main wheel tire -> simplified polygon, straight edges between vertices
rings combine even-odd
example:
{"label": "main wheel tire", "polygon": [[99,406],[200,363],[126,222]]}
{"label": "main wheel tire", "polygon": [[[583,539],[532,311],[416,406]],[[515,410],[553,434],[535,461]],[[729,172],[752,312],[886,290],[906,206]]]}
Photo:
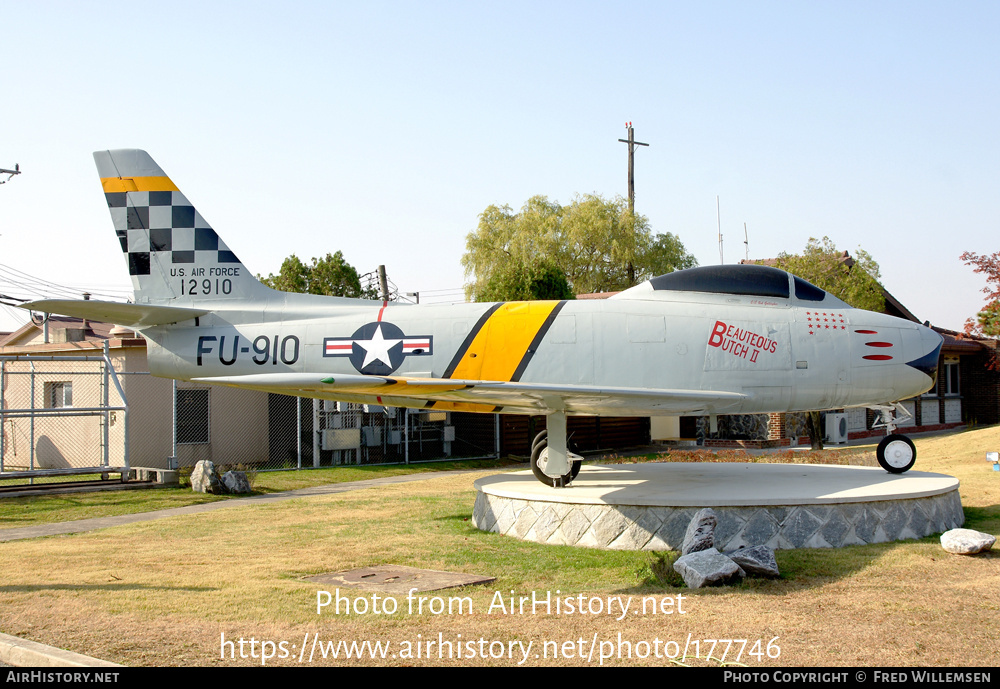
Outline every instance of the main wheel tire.
{"label": "main wheel tire", "polygon": [[531,450],[533,454],[537,446],[541,443],[544,448],[547,441],[547,437],[548,433],[547,429],[543,430],[536,435],[532,443]]}
{"label": "main wheel tire", "polygon": [[878,462],[882,468],[891,473],[903,473],[907,471],[914,465],[916,458],[916,450],[911,440],[903,434],[889,434],[879,443],[876,453]]}
{"label": "main wheel tire", "polygon": [[548,433],[545,430],[536,437],[533,446],[530,463],[533,474],[539,481],[546,485],[554,487],[567,486],[579,474],[582,464],[579,460],[571,462],[570,471],[561,477],[553,477],[546,474],[543,470],[545,462],[543,455],[543,451],[547,449],[547,438],[541,436]]}

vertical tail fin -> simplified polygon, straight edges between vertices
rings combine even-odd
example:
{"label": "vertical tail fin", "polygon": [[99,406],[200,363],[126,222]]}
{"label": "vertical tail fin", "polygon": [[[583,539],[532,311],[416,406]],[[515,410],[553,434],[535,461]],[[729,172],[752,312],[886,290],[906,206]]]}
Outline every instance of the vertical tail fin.
{"label": "vertical tail fin", "polygon": [[137,303],[156,303],[203,304],[237,299],[266,298],[273,292],[253,276],[149,155],[140,149],[95,151],[94,157],[119,241],[128,265]]}

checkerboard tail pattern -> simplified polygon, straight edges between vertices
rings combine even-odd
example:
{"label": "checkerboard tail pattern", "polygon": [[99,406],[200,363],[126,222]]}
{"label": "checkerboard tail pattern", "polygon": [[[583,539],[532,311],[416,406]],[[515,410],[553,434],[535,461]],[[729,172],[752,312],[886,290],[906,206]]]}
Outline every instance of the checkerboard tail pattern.
{"label": "checkerboard tail pattern", "polygon": [[[200,295],[218,296],[224,294],[213,286],[211,290],[203,286],[203,281],[218,275],[238,276],[240,282],[256,281],[245,268],[235,272],[218,269],[241,266],[240,261],[185,196],[147,153],[136,150],[96,151],[95,158],[116,233],[136,289],[153,298],[173,298]],[[231,291],[234,278],[227,283]]]}

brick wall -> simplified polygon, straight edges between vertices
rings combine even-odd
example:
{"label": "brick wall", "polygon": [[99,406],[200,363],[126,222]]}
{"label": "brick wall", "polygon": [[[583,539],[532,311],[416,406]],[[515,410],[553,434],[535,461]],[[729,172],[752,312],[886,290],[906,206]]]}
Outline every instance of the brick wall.
{"label": "brick wall", "polygon": [[[650,443],[650,421],[648,417],[604,417],[570,416],[567,419],[567,432],[570,450],[578,453],[600,450],[613,450],[645,445]],[[530,455],[531,443],[537,433],[545,429],[545,416],[509,415],[500,415],[501,435],[501,455]]]}
{"label": "brick wall", "polygon": [[[991,368],[1000,368],[997,355],[997,343],[984,343],[984,349],[975,355],[963,356],[959,365],[960,388],[963,405],[962,414],[965,424],[982,426],[1000,423],[1000,371]],[[939,375],[939,386],[941,381]]]}

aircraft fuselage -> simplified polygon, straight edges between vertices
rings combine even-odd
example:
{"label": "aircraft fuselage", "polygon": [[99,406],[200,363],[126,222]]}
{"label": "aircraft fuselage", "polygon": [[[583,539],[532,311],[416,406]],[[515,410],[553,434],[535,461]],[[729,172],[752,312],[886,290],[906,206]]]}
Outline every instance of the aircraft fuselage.
{"label": "aircraft fuselage", "polygon": [[[910,397],[926,391],[934,381],[925,372],[909,364],[939,346],[940,336],[915,323],[838,304],[805,307],[794,300],[745,296],[642,291],[604,300],[411,306],[373,302],[327,310],[309,305],[296,317],[294,305],[286,305],[281,321],[268,322],[261,312],[216,311],[192,324],[145,330],[154,344],[149,353],[150,370],[156,375],[188,379],[258,378],[257,388],[289,393],[285,384],[268,385],[265,375],[310,374],[315,381],[328,376],[388,376],[415,379],[469,380],[576,387],[593,394],[566,395],[559,404],[569,414],[638,415],[822,410]],[[436,397],[440,405],[459,402],[477,405],[479,411],[545,413],[545,392],[474,391],[418,389],[377,390],[343,385],[335,390],[312,384],[301,393],[397,406],[424,407]],[[638,394],[617,398],[610,392],[616,390],[730,391],[743,397],[694,404]]]}

